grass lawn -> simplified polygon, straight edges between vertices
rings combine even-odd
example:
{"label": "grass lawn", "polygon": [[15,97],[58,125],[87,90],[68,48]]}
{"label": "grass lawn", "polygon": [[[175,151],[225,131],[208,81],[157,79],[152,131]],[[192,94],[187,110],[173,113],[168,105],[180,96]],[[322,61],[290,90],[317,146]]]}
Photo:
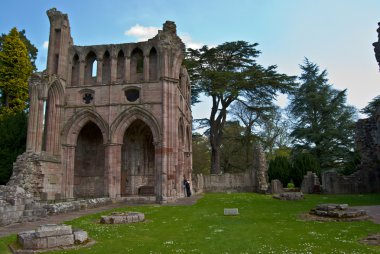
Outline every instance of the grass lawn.
{"label": "grass lawn", "polygon": [[[380,225],[369,221],[355,222],[325,222],[303,221],[297,215],[307,212],[317,204],[324,203],[347,203],[351,205],[368,205],[375,204],[380,205],[380,195],[307,195],[304,201],[283,201],[274,199],[270,196],[248,193],[237,194],[207,194],[193,206],[165,206],[155,205],[119,208],[112,211],[139,211],[145,214],[146,222],[126,225],[103,225],[98,223],[100,214],[89,215],[66,223],[85,230],[97,243],[91,247],[74,250],[64,250],[50,253],[109,253],[113,254],[126,253],[314,253],[380,253],[380,247],[362,245],[357,241],[370,233],[380,232]],[[6,245],[16,239],[15,235],[0,239],[0,253],[8,253]],[[238,208],[240,215],[227,217],[223,215],[223,208]]]}

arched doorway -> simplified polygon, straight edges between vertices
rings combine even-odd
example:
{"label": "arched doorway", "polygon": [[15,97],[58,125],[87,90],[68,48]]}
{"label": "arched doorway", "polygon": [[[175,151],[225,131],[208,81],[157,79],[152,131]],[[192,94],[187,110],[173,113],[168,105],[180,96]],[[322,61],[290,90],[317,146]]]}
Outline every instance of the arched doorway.
{"label": "arched doorway", "polygon": [[121,193],[123,196],[134,195],[155,195],[155,175],[153,135],[148,125],[147,125],[141,120],[137,119],[128,127],[124,135],[122,149],[121,186]]}
{"label": "arched doorway", "polygon": [[103,139],[101,131],[97,125],[92,122],[88,122],[81,130],[77,139],[77,144],[75,152],[74,177],[74,188],[73,193],[75,198],[80,198],[105,197],[105,151],[103,143]]}

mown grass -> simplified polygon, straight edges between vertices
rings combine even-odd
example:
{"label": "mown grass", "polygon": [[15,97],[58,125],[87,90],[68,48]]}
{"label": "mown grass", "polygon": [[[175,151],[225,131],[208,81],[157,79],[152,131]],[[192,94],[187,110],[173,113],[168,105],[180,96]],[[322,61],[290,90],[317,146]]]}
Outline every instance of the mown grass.
{"label": "mown grass", "polygon": [[[319,203],[347,203],[351,205],[367,205],[380,204],[380,195],[339,195],[335,196],[313,195],[307,195],[304,201],[286,201],[276,200],[269,196],[247,193],[238,194],[207,194],[194,205],[190,206],[162,206],[156,205],[120,208],[114,210],[121,211],[139,211],[145,214],[146,222],[126,225],[103,225],[98,223],[100,214],[89,215],[66,223],[85,230],[97,243],[91,247],[74,250],[65,250],[49,253],[110,253],[114,254],[123,253],[380,253],[380,247],[362,245],[357,241],[370,233],[380,233],[380,225],[369,221],[355,222],[325,222],[305,221],[299,218],[299,214],[305,213]],[[0,239],[0,253],[7,253],[6,245],[15,240],[15,235]],[[240,215],[227,217],[223,215],[223,208],[238,208]]]}

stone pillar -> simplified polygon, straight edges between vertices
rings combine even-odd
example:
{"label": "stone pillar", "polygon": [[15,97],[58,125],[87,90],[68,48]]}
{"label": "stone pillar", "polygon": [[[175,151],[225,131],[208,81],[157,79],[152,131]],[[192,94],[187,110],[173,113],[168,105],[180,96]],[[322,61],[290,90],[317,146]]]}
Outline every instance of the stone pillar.
{"label": "stone pillar", "polygon": [[124,76],[124,80],[127,82],[131,80],[130,67],[131,58],[129,57],[125,57],[125,67]]}
{"label": "stone pillar", "polygon": [[97,59],[97,78],[96,76],[97,80],[95,81],[99,84],[102,84],[102,76],[103,64],[103,60],[104,59],[101,58]]}
{"label": "stone pillar", "polygon": [[149,56],[144,56],[144,74],[143,72],[144,77],[143,80],[146,82],[150,81],[149,80]]}
{"label": "stone pillar", "polygon": [[30,88],[29,89],[30,105],[29,110],[28,125],[27,140],[26,150],[29,151],[35,151],[36,145],[37,124],[38,118],[38,114],[39,110],[38,109],[39,105],[38,94],[38,90],[36,85],[32,85],[28,87]]}
{"label": "stone pillar", "polygon": [[112,55],[114,56],[111,57],[111,83],[114,83],[117,79],[117,56]]}
{"label": "stone pillar", "polygon": [[62,167],[62,187],[61,191],[63,195],[66,199],[73,198],[74,198],[74,178],[75,156],[75,152],[76,146],[74,145],[63,145]]}
{"label": "stone pillar", "polygon": [[44,106],[46,102],[46,98],[39,98],[38,101],[37,123],[36,138],[36,139],[34,151],[37,153],[41,152],[42,148],[43,137],[44,127]]}
{"label": "stone pillar", "polygon": [[161,141],[157,141],[153,143],[155,147],[155,170],[156,178],[155,176],[156,188],[156,193],[157,201],[163,202],[163,203],[167,202],[167,168],[166,161],[165,150],[162,145],[163,145]]}
{"label": "stone pillar", "polygon": [[84,59],[80,59],[79,64],[79,85],[82,86],[84,85],[85,75],[85,61]]}
{"label": "stone pillar", "polygon": [[117,198],[121,196],[121,154],[122,144],[106,144],[105,147],[105,185],[107,189],[108,193],[107,193],[110,198]]}

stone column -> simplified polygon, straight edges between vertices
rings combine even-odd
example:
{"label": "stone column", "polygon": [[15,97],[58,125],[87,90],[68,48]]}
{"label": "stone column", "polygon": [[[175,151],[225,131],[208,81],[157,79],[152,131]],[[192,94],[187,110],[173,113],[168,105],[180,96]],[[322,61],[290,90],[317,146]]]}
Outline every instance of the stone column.
{"label": "stone column", "polygon": [[84,85],[85,75],[85,61],[84,59],[80,59],[79,64],[79,85],[82,86]]}
{"label": "stone column", "polygon": [[96,81],[98,84],[102,84],[102,76],[103,64],[103,60],[104,59],[101,58],[97,59],[97,72]]}
{"label": "stone column", "polygon": [[36,139],[34,151],[37,153],[41,152],[42,148],[43,137],[44,129],[44,106],[46,102],[46,98],[39,98],[38,101],[37,123],[36,138]]}
{"label": "stone column", "polygon": [[167,168],[165,156],[165,150],[162,145],[163,145],[161,141],[157,141],[152,144],[155,146],[155,172],[156,178],[155,176],[156,188],[156,197],[157,201],[164,203],[168,202],[167,201]]}
{"label": "stone column", "polygon": [[29,151],[35,151],[36,143],[37,124],[38,118],[38,108],[39,104],[38,95],[38,90],[36,85],[30,85],[29,88],[30,104],[29,111],[28,124],[27,141],[26,150]]}
{"label": "stone column", "polygon": [[124,76],[124,80],[127,82],[131,80],[130,67],[131,58],[129,57],[125,57],[125,67]]}
{"label": "stone column", "polygon": [[149,81],[149,56],[144,56],[144,74],[143,72],[144,77],[144,81],[147,82]]}
{"label": "stone column", "polygon": [[117,56],[112,55],[114,56],[111,57],[111,83],[114,83],[117,79]]}
{"label": "stone column", "polygon": [[75,145],[71,145],[65,144],[67,145],[63,145],[62,166],[62,189],[61,189],[63,196],[67,199],[74,198],[74,178],[75,156],[75,151],[76,147]]}
{"label": "stone column", "polygon": [[107,189],[108,193],[109,197],[113,198],[117,198],[121,196],[121,154],[122,144],[106,144],[105,147],[105,185]]}

